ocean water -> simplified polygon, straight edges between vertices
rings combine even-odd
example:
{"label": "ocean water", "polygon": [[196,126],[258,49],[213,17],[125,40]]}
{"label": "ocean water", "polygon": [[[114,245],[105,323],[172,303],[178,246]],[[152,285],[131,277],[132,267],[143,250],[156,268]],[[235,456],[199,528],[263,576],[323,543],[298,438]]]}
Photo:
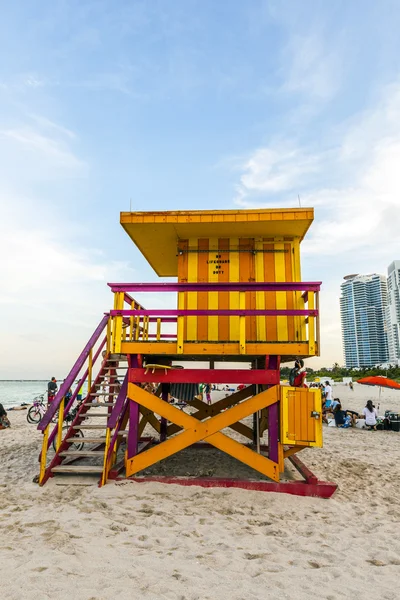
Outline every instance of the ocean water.
{"label": "ocean water", "polygon": [[[39,381],[17,380],[11,381],[0,380],[0,402],[6,409],[11,407],[20,405],[22,403],[31,403],[34,398],[39,395],[45,394],[45,400],[47,397],[47,380]],[[86,389],[86,386],[84,386],[84,393]],[[73,385],[72,390],[76,389]]]}

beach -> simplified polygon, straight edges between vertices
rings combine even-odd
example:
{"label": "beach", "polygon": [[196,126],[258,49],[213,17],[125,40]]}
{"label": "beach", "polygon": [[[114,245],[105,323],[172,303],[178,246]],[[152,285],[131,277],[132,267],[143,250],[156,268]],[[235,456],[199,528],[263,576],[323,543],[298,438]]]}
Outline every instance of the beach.
{"label": "beach", "polygon": [[[109,600],[113,599],[242,600],[247,599],[334,600],[343,598],[396,600],[399,596],[400,556],[399,524],[400,486],[400,433],[388,431],[343,430],[324,426],[324,448],[304,450],[300,456],[321,480],[338,482],[339,489],[330,500],[232,489],[185,487],[152,483],[112,482],[99,489],[95,480],[84,478],[71,480],[55,477],[41,488],[32,481],[39,471],[38,458],[42,434],[26,422],[26,411],[10,411],[12,429],[0,431],[1,472],[0,481],[2,581],[1,596],[2,600]],[[344,407],[361,411],[367,399],[378,400],[378,390],[355,385],[354,393],[344,385],[335,385],[334,396],[341,399]],[[385,390],[381,396],[380,415],[386,410],[400,411],[400,393]]]}

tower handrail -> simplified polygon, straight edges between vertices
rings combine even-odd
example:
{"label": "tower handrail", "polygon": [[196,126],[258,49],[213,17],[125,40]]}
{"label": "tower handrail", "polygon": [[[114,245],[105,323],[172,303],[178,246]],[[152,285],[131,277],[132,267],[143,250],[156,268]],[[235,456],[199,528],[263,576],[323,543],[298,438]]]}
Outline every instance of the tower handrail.
{"label": "tower handrail", "polygon": [[259,282],[252,281],[248,282],[203,282],[189,283],[185,282],[159,283],[107,283],[113,293],[120,292],[136,291],[141,292],[182,292],[223,291],[228,292],[237,291],[242,292],[269,291],[273,292],[284,291],[288,292],[292,291],[305,292],[309,291],[314,292],[319,292],[322,282]]}
{"label": "tower handrail", "polygon": [[44,431],[49,424],[56,413],[64,397],[67,393],[76,379],[87,359],[90,353],[101,334],[107,326],[109,319],[109,313],[106,313],[95,330],[76,361],[69,374],[64,381],[50,405],[47,411],[38,425],[38,430]]}

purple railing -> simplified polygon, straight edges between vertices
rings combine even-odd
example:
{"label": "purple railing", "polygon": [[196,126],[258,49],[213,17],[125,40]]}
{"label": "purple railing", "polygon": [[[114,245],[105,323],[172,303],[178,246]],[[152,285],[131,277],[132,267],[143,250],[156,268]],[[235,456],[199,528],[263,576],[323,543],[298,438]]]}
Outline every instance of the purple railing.
{"label": "purple railing", "polygon": [[309,291],[314,292],[320,291],[321,282],[202,282],[198,283],[107,283],[113,292],[126,292],[130,291],[143,292],[205,292],[216,291],[235,292],[233,291],[250,292],[260,291],[269,292],[288,292],[292,291],[303,292]]}
{"label": "purple railing", "polygon": [[311,316],[315,317],[318,316],[318,310],[314,309],[159,309],[152,309],[148,310],[110,310],[110,316],[157,316],[161,317],[174,315],[179,316]]}
{"label": "purple railing", "polygon": [[[109,318],[109,314],[106,314],[101,321],[81,353],[71,370],[69,374],[61,386],[56,396],[50,405],[47,411],[38,425],[38,430],[44,431],[49,424],[56,413],[60,405],[63,398],[69,390],[76,379],[89,356],[89,354],[107,325]],[[72,397],[68,405],[68,406],[72,405]],[[77,395],[79,387],[75,390]]]}

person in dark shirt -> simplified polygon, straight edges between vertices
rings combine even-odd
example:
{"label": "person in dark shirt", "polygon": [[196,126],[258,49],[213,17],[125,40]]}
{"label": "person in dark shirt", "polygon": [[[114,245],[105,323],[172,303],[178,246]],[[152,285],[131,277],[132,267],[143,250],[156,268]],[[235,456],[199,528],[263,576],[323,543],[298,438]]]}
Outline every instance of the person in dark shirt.
{"label": "person in dark shirt", "polygon": [[48,384],[47,395],[48,393],[48,401],[49,403],[54,400],[54,398],[58,390],[57,382],[55,377],[52,377]]}
{"label": "person in dark shirt", "polygon": [[10,423],[10,422],[7,417],[7,413],[4,408],[2,404],[0,402],[0,430],[3,429],[5,429],[11,426]]}
{"label": "person in dark shirt", "polygon": [[342,407],[339,401],[333,410],[335,423],[337,427],[344,425],[345,421],[346,413],[342,408]]}

